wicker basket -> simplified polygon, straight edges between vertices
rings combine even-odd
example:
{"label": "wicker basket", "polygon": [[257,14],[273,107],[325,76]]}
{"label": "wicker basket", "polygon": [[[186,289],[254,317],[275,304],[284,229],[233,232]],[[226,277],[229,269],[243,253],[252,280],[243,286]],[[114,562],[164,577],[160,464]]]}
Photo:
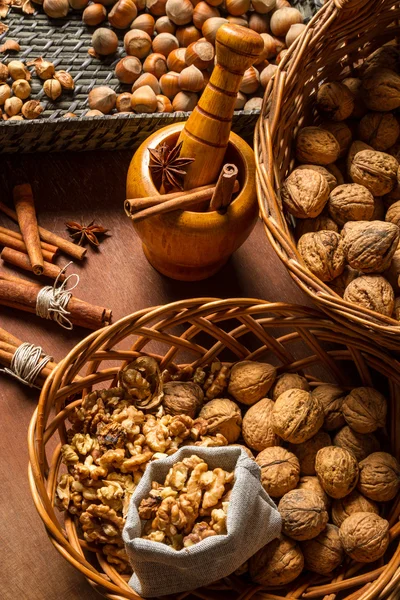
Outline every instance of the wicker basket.
{"label": "wicker basket", "polygon": [[[389,399],[389,426],[388,437],[392,452],[400,459],[400,438],[396,434],[400,420],[400,364],[377,347],[353,335],[345,328],[312,309],[280,303],[273,304],[251,299],[214,300],[210,299],[193,299],[137,312],[104,329],[92,334],[76,346],[51,374],[45,384],[29,429],[30,483],[34,502],[55,548],[88,579],[89,583],[111,600],[139,599],[127,583],[127,578],[118,574],[105,560],[100,551],[95,555],[81,538],[71,517],[66,516],[64,524],[59,521],[61,515],[53,507],[57,479],[60,466],[60,443],[66,440],[65,421],[72,408],[80,404],[80,399],[66,405],[66,399],[99,383],[111,385],[122,361],[136,357],[141,351],[154,356],[163,368],[172,363],[197,367],[218,358],[226,362],[243,359],[265,360],[276,365],[279,372],[302,371],[312,386],[322,382],[337,382],[347,388],[362,384],[379,386]],[[278,600],[288,598],[315,598],[373,600],[397,600],[400,580],[400,546],[397,541],[400,534],[400,498],[387,505],[386,516],[390,522],[392,543],[385,561],[364,566],[350,561],[335,574],[333,581],[305,574],[285,590],[275,588],[270,592],[252,584],[244,577],[232,576],[208,588],[175,596],[176,600],[187,597],[208,600]],[[71,383],[79,372],[84,379]]]}
{"label": "wicker basket", "polygon": [[400,3],[392,0],[328,0],[321,10],[313,17],[303,35],[292,45],[266,90],[262,114],[256,128],[255,139],[255,150],[257,157],[258,195],[260,208],[267,235],[274,249],[296,282],[313,300],[316,304],[334,319],[346,324],[359,334],[377,339],[388,348],[400,351],[400,325],[396,320],[347,302],[334,292],[308,269],[297,252],[293,229],[293,218],[283,214],[279,188],[294,165],[292,142],[300,127],[312,123],[312,110],[319,84],[326,80],[339,80],[352,75],[352,65],[385,43],[395,38],[399,32]]}

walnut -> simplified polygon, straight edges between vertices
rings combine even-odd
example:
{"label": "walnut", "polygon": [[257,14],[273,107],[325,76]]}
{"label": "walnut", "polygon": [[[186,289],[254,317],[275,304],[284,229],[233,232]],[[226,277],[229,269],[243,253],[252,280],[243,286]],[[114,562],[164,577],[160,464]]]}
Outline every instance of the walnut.
{"label": "walnut", "polygon": [[373,148],[367,144],[359,140],[355,140],[351,145],[347,157],[346,164],[347,172],[350,178],[350,172],[351,166],[356,155],[360,152],[364,150],[373,150]]}
{"label": "walnut", "polygon": [[389,149],[388,147],[387,153],[391,155],[399,162],[400,158],[400,143],[398,142],[392,145]]}
{"label": "walnut", "polygon": [[320,430],[317,434],[305,442],[298,444],[289,444],[289,450],[298,458],[300,465],[300,471],[301,475],[315,475],[315,460],[317,453],[320,449],[331,445],[331,440],[329,434]]}
{"label": "walnut", "polygon": [[295,489],[290,491],[281,498],[278,507],[282,520],[282,532],[286,535],[296,540],[301,541],[311,539],[318,536],[325,528],[328,522],[328,515],[322,498],[317,494],[310,490],[304,489]]}
{"label": "walnut", "polygon": [[358,512],[348,517],[341,526],[339,532],[340,539],[345,551],[353,560],[363,563],[368,563],[376,561],[384,555],[389,544],[389,522],[375,514],[367,512]]}
{"label": "walnut", "polygon": [[322,211],[329,197],[329,187],[326,177],[320,173],[310,169],[295,169],[284,182],[281,193],[283,203],[290,214],[302,219],[317,217]]}
{"label": "walnut", "polygon": [[394,293],[393,289],[389,283],[384,277],[377,275],[365,275],[359,277],[349,284],[344,293],[344,300],[348,301],[373,311],[377,312],[386,316],[391,316],[394,306]]}
{"label": "walnut", "polygon": [[352,514],[359,512],[379,514],[379,508],[377,504],[371,500],[365,497],[356,490],[354,490],[351,494],[341,499],[334,500],[332,504],[332,519],[334,524],[339,528],[345,520]]}
{"label": "walnut", "polygon": [[312,170],[318,172],[326,178],[330,192],[334,189],[338,183],[337,179],[334,174],[329,171],[328,168],[318,165],[307,164],[303,164],[296,167],[296,171],[307,169],[305,170]]}
{"label": "walnut", "polygon": [[342,409],[344,417],[347,423],[354,431],[365,434],[373,432],[380,427],[384,427],[386,421],[387,407],[387,403],[385,397],[379,392],[373,388],[369,387],[360,387],[352,390],[345,398]]}
{"label": "walnut", "polygon": [[228,389],[228,392],[239,402],[246,405],[252,405],[262,398],[265,397],[275,380],[276,376],[276,368],[268,363],[255,362],[251,361],[242,361],[235,364],[232,368]]}
{"label": "walnut", "polygon": [[205,404],[199,413],[199,417],[208,421],[208,432],[214,434],[222,434],[228,441],[228,443],[233,443],[240,437],[242,420],[240,408],[232,401],[228,399],[215,399]]}
{"label": "walnut", "polygon": [[392,223],[399,227],[400,223],[400,201],[398,201],[391,204],[391,205],[388,209],[385,217],[385,221],[388,222]]}
{"label": "walnut", "polygon": [[161,404],[163,397],[161,374],[156,360],[150,357],[143,356],[136,359],[125,367],[119,373],[119,382],[121,386],[134,401],[137,407],[144,410],[150,410],[155,408]]}
{"label": "walnut", "polygon": [[345,426],[336,434],[333,440],[334,445],[341,447],[348,450],[354,454],[358,462],[360,462],[370,454],[377,451],[379,448],[379,443],[375,436],[371,434],[367,435],[358,433],[352,430],[349,426]]}
{"label": "walnut", "polygon": [[297,220],[296,225],[295,231],[297,239],[300,239],[302,235],[313,232],[322,231],[320,230],[339,232],[339,228],[335,221],[325,214],[320,214],[318,217],[310,219],[301,219]]}
{"label": "walnut", "polygon": [[245,445],[234,443],[236,444],[232,444],[229,446],[232,446],[240,448],[244,451],[245,451],[248,456],[254,460],[255,460],[253,452],[246,446],[243,446]]}
{"label": "walnut", "polygon": [[261,451],[268,447],[279,445],[280,440],[272,429],[271,418],[274,404],[272,400],[266,398],[261,400],[249,408],[243,419],[242,428],[243,439],[247,445],[254,450]]}
{"label": "walnut", "polygon": [[400,465],[394,457],[385,452],[374,452],[360,462],[360,476],[358,489],[363,495],[372,500],[383,502],[392,500],[397,494],[400,488]]}
{"label": "walnut", "polygon": [[179,415],[181,414],[190,416],[191,418],[195,418],[203,403],[204,395],[200,386],[192,382],[184,382],[172,381],[164,384],[163,388],[164,396],[163,401],[163,405],[167,414]]}
{"label": "walnut", "polygon": [[281,447],[276,446],[265,449],[257,455],[256,460],[261,469],[261,482],[266,492],[271,496],[275,498],[279,498],[296,487],[300,474],[300,467],[299,462],[295,455]]}
{"label": "walnut", "polygon": [[323,423],[324,417],[323,409],[319,401],[312,397],[310,393],[303,390],[293,389],[285,392],[279,396],[274,405],[272,413],[272,426],[275,433],[285,440],[295,444],[299,444],[309,439],[315,435],[321,427]]}
{"label": "walnut", "polygon": [[339,225],[343,225],[348,221],[369,221],[372,217],[375,208],[374,197],[364,186],[357,184],[344,184],[335,188],[330,194],[328,204],[328,210],[330,215]]}
{"label": "walnut", "polygon": [[395,116],[390,113],[372,112],[365,115],[360,122],[358,128],[359,139],[365,142],[378,151],[384,152],[394,145],[400,133],[400,126]]}
{"label": "walnut", "polygon": [[321,125],[322,128],[328,131],[333,134],[337,141],[340,147],[340,157],[345,156],[352,142],[352,133],[348,125],[344,122],[340,122],[324,121]]}
{"label": "walnut", "polygon": [[399,60],[399,52],[397,46],[386,44],[380,47],[367,57],[357,70],[360,74],[364,76],[373,72],[378,69],[387,68],[397,72]]}
{"label": "walnut", "polygon": [[315,573],[322,575],[328,575],[341,564],[344,558],[344,550],[339,535],[339,530],[337,526],[328,524],[325,530],[320,533],[317,537],[301,543],[301,549],[303,553],[305,561],[305,568]]}
{"label": "walnut", "polygon": [[348,265],[365,273],[379,273],[388,268],[399,243],[400,231],[399,227],[391,223],[387,223],[380,221],[360,221],[351,225],[351,228],[345,227],[343,232],[344,238],[344,251]]}
{"label": "walnut", "polygon": [[357,278],[363,274],[359,271],[347,265],[345,265],[343,272],[337,277],[329,283],[329,287],[336,293],[340,296],[343,297],[346,289],[349,284]]}
{"label": "walnut", "polygon": [[345,183],[344,176],[345,170],[343,164],[341,165],[341,169],[335,164],[331,163],[333,164],[325,165],[326,171],[327,169],[329,173],[335,177],[338,185],[341,185]]}
{"label": "walnut", "polygon": [[249,570],[251,579],[256,583],[264,587],[285,585],[296,579],[301,573],[304,567],[304,558],[299,546],[295,541],[283,535],[281,535],[259,550],[256,554],[251,557],[249,564]]}
{"label": "walnut", "polygon": [[364,186],[375,196],[381,196],[389,193],[395,187],[397,179],[398,163],[396,159],[388,154],[371,150],[362,150],[355,155],[350,167],[350,176],[354,182]]}
{"label": "walnut", "polygon": [[322,486],[329,496],[336,498],[341,498],[347,495],[356,487],[359,475],[359,470],[357,461],[354,455],[347,450],[336,446],[329,446],[318,451],[315,462],[315,467],[318,478]]}
{"label": "walnut", "polygon": [[346,394],[339,386],[332,384],[323,384],[316,387],[312,392],[312,396],[316,398],[319,401],[323,408],[324,414],[324,422],[323,426],[325,430],[330,431],[337,429],[343,426],[345,422],[342,412],[342,405]]}
{"label": "walnut", "polygon": [[362,81],[362,86],[364,93],[364,100],[368,109],[378,111],[390,111],[400,107],[400,76],[390,69],[386,68],[373,69],[365,75]]}
{"label": "walnut", "polygon": [[333,231],[322,231],[318,232],[304,234],[298,242],[297,248],[305,264],[317,277],[323,281],[331,281],[341,274],[345,265],[344,247],[342,238],[339,234]]}
{"label": "walnut", "polygon": [[279,396],[284,392],[291,389],[301,389],[307,391],[310,389],[308,382],[306,378],[295,373],[284,373],[277,379],[272,389],[271,395],[273,400],[276,401]]}
{"label": "walnut", "polygon": [[353,94],[354,102],[353,112],[350,116],[358,119],[362,117],[366,114],[367,110],[363,100],[362,80],[358,78],[354,77],[345,78],[342,82]]}
{"label": "walnut", "polygon": [[396,297],[395,300],[395,304],[393,313],[392,317],[398,321],[400,321],[400,297]]}
{"label": "walnut", "polygon": [[315,476],[302,476],[299,480],[296,489],[306,490],[310,490],[317,494],[322,500],[327,511],[331,503],[330,499],[322,487],[317,477]]}
{"label": "walnut", "polygon": [[296,143],[296,158],[301,163],[310,163],[320,165],[328,165],[335,162],[338,158],[340,154],[340,146],[333,134],[318,127],[313,126],[300,129],[297,136]]}
{"label": "walnut", "polygon": [[388,268],[384,273],[385,278],[387,279],[392,288],[398,291],[400,282],[400,243],[393,256],[390,264]]}
{"label": "walnut", "polygon": [[342,121],[348,118],[352,114],[354,106],[354,98],[352,93],[346,86],[339,82],[329,82],[321,85],[318,90],[316,103],[318,112],[324,116],[335,121]]}

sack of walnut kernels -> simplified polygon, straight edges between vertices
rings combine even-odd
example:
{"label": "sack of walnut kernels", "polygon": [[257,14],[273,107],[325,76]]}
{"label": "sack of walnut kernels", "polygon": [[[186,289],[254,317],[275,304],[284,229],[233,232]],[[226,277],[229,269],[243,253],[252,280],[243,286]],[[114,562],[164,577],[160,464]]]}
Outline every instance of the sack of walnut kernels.
{"label": "sack of walnut kernels", "polygon": [[[167,458],[149,463],[141,480],[132,497],[123,533],[126,550],[134,573],[129,582],[134,591],[145,597],[153,597],[186,591],[210,584],[234,572],[257,551],[278,536],[281,530],[281,518],[276,506],[264,490],[260,482],[260,467],[239,447],[204,448],[196,446],[186,446]],[[138,508],[142,499],[147,498],[153,481],[163,483],[172,465],[195,454],[203,459],[211,469],[219,467],[230,472],[234,471],[234,483],[229,502],[227,517],[227,534],[209,537],[191,546],[178,551],[165,544],[141,538],[143,523],[139,517]]]}

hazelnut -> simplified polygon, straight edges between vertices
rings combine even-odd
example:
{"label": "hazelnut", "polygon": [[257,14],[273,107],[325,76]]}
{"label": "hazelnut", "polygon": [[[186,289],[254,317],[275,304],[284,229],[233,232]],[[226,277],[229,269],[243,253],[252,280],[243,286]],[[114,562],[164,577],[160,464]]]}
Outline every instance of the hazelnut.
{"label": "hazelnut", "polygon": [[166,413],[174,415],[184,414],[189,416],[194,419],[203,404],[204,396],[202,389],[196,383],[190,382],[171,381],[163,385],[163,390],[164,394],[163,403]]}
{"label": "hazelnut", "polygon": [[201,29],[202,33],[206,40],[215,45],[216,37],[217,32],[220,27],[225,24],[228,23],[227,19],[220,17],[213,17],[207,19],[203,24]]}
{"label": "hazelnut", "polygon": [[33,100],[27,100],[22,107],[21,111],[23,116],[27,119],[34,119],[38,118],[41,114],[43,112],[44,108],[39,101]]}
{"label": "hazelnut", "polygon": [[89,1],[90,0],[69,0],[69,3],[72,9],[73,8],[75,10],[82,10],[88,5]]}
{"label": "hazelnut", "polygon": [[212,66],[214,61],[214,57],[215,53],[212,44],[206,41],[201,39],[189,45],[186,49],[184,53],[184,60],[188,66],[193,65],[199,69],[203,70],[208,68]]}
{"label": "hazelnut", "polygon": [[352,133],[349,127],[346,123],[342,122],[338,122],[324,121],[321,125],[322,128],[328,131],[333,134],[337,141],[340,147],[340,157],[345,156],[352,142]]}
{"label": "hazelnut", "polygon": [[[153,28],[157,34],[164,33],[170,33],[174,35],[176,31],[176,26],[166,15],[158,18],[155,22],[153,18]],[[137,27],[144,30],[151,35],[153,35],[154,31],[150,33],[147,29],[143,29],[143,27]],[[142,17],[146,15],[141,15]]]}
{"label": "hazelnut", "polygon": [[241,84],[239,89],[242,93],[249,94],[255,93],[258,89],[260,85],[260,77],[258,72],[256,68],[252,66],[245,71],[243,76]]}
{"label": "hazelnut", "polygon": [[296,223],[295,231],[297,239],[301,238],[304,234],[309,233],[317,232],[322,230],[327,231],[333,231],[337,233],[339,232],[338,225],[327,215],[322,213],[315,218],[307,219],[299,219]]}
{"label": "hazelnut", "polygon": [[285,585],[296,579],[301,573],[304,567],[304,559],[298,544],[285,536],[281,535],[262,548],[254,555],[250,558],[249,565],[249,569],[251,580],[264,587]]}
{"label": "hazelnut", "polygon": [[247,101],[247,99],[246,95],[238,91],[235,106],[235,110],[242,110],[244,107]]}
{"label": "hazelnut", "polygon": [[359,221],[352,224],[351,228],[344,228],[342,234],[344,237],[344,251],[348,265],[365,273],[377,273],[382,272],[389,267],[390,263],[399,243],[400,229],[395,224],[379,221]]}
{"label": "hazelnut", "polygon": [[271,420],[273,405],[273,401],[265,397],[249,408],[243,419],[242,430],[243,439],[247,445],[255,450],[260,451],[264,450],[265,448],[279,445],[280,441],[278,437],[272,429]]}
{"label": "hazelnut", "polygon": [[131,102],[131,106],[133,110],[137,113],[152,113],[156,112],[157,108],[157,101],[156,94],[150,86],[146,85],[137,89],[132,93]]}
{"label": "hazelnut", "polygon": [[317,232],[309,233],[303,235],[298,242],[297,248],[305,264],[317,277],[323,281],[331,281],[340,275],[344,269],[345,263],[344,245],[343,240],[339,234],[333,231],[321,231]]}
{"label": "hazelnut", "polygon": [[172,100],[178,93],[181,89],[179,83],[179,73],[173,72],[169,72],[161,77],[159,81],[162,93],[170,99]]}
{"label": "hazelnut", "polygon": [[54,101],[55,100],[62,94],[62,89],[61,85],[59,81],[55,79],[48,79],[44,82],[43,86],[43,90],[48,98],[49,98]]}
{"label": "hazelnut", "polygon": [[29,80],[31,76],[29,71],[25,65],[21,61],[13,60],[8,65],[8,69],[10,77],[14,80],[24,79]]}
{"label": "hazelnut", "polygon": [[325,508],[325,504],[319,495],[310,490],[304,489],[295,489],[290,491],[281,498],[278,507],[282,520],[282,533],[296,540],[301,541],[308,540],[317,537],[325,528],[328,522],[328,514]]}
{"label": "hazelnut", "polygon": [[345,290],[343,298],[347,301],[358,305],[386,316],[391,316],[394,308],[394,293],[393,289],[387,280],[381,276],[377,275],[363,275],[350,283]]}
{"label": "hazelnut", "polygon": [[92,37],[92,44],[94,49],[96,53],[103,56],[109,55],[115,53],[118,47],[118,38],[114,31],[106,28],[97,28]]}
{"label": "hazelnut", "polygon": [[285,39],[286,46],[289,48],[295,41],[304,31],[306,29],[306,25],[301,23],[294,23],[296,24],[292,24],[287,33]]}
{"label": "hazelnut", "polygon": [[278,377],[278,378],[275,382],[271,392],[272,399],[275,401],[282,393],[292,389],[299,389],[309,391],[310,387],[306,378],[295,373],[285,373]]}
{"label": "hazelnut", "polygon": [[315,476],[302,476],[299,480],[296,489],[306,490],[310,490],[317,494],[322,500],[327,511],[331,503],[330,499],[322,487],[317,477]]}
{"label": "hazelnut", "polygon": [[[152,15],[145,13],[147,14],[141,14],[136,17],[131,24],[130,28],[144,31],[151,37],[153,36],[156,23],[154,18]],[[157,20],[163,19],[167,19],[167,17],[161,17]],[[174,27],[171,33],[174,33],[175,29]],[[157,30],[158,33],[162,32]]]}
{"label": "hazelnut", "polygon": [[252,0],[252,5],[254,9],[257,13],[264,14],[266,14],[272,11],[276,8],[276,0]]}
{"label": "hazelnut", "polygon": [[134,56],[138,58],[144,58],[151,51],[152,41],[149,35],[144,31],[137,29],[132,29],[125,34],[124,39],[124,45],[126,53],[130,56]]}
{"label": "hazelnut", "polygon": [[147,9],[152,15],[157,16],[162,16],[166,15],[166,4],[167,0],[145,0],[145,4]]}
{"label": "hazelnut", "polygon": [[242,18],[241,16],[235,17],[229,16],[228,19],[230,23],[246,26],[260,34],[269,32],[269,23],[270,19],[268,15],[263,15],[256,12],[252,12],[246,24],[240,22]]}
{"label": "hazelnut", "polygon": [[10,117],[17,115],[21,110],[23,103],[21,99],[15,96],[12,97],[7,99],[6,98],[4,105],[4,109],[6,114]]}
{"label": "hazelnut", "polygon": [[270,64],[267,66],[261,71],[260,76],[260,80],[261,86],[265,89],[272,78],[276,72],[278,68],[275,64]]}
{"label": "hazelnut", "polygon": [[132,0],[118,0],[114,5],[111,10],[108,16],[108,20],[112,26],[118,29],[125,29],[130,26],[132,22],[137,15],[137,8],[135,2]]}
{"label": "hazelnut", "polygon": [[169,71],[176,73],[180,73],[187,65],[186,60],[186,56],[187,48],[179,48],[172,51],[168,56],[167,60],[167,64]]}
{"label": "hazelnut", "polygon": [[339,534],[344,550],[353,560],[363,563],[368,563],[376,561],[384,555],[389,544],[389,522],[377,515],[367,512],[358,512],[350,516],[344,521],[339,530]]}
{"label": "hazelnut", "polygon": [[88,26],[97,26],[106,19],[107,13],[106,9],[102,4],[98,3],[88,5],[83,12],[82,17],[82,21]]}
{"label": "hazelnut", "polygon": [[234,397],[236,401],[246,405],[252,405],[262,398],[265,397],[275,380],[276,376],[276,368],[270,364],[251,361],[242,361],[237,363],[232,367],[228,389],[228,393]]}
{"label": "hazelnut", "polygon": [[375,150],[384,152],[394,145],[400,134],[400,126],[395,116],[391,113],[377,112],[372,112],[365,115],[361,120],[358,127],[358,131],[359,139],[370,145]]}
{"label": "hazelnut", "polygon": [[281,191],[282,200],[289,213],[301,219],[316,217],[321,213],[329,197],[329,188],[327,180],[322,174],[316,171],[308,169],[295,169],[285,181]]}
{"label": "hazelnut", "polygon": [[317,454],[320,449],[331,445],[330,435],[325,432],[319,431],[317,434],[305,442],[298,444],[289,444],[289,450],[298,458],[300,465],[300,471],[301,475],[315,475],[315,459]]}
{"label": "hazelnut", "polygon": [[161,93],[160,85],[157,79],[153,74],[149,73],[144,73],[138,77],[134,83],[132,87],[132,93],[144,86],[149,86],[153,90],[156,95]]}
{"label": "hazelnut", "polygon": [[[28,81],[24,79],[20,79],[13,82],[12,86],[12,90],[14,94],[14,95],[23,100],[27,99],[30,96],[31,92],[31,87]],[[1,105],[1,101],[0,99],[0,103]]]}
{"label": "hazelnut", "polygon": [[288,7],[284,7],[273,12],[270,22],[270,28],[273,35],[280,37],[285,37],[289,30],[293,24],[303,23],[303,18],[300,12],[296,8]]}
{"label": "hazelnut", "polygon": [[42,6],[45,13],[51,18],[61,18],[66,17],[69,11],[70,6],[68,0],[43,0]]}
{"label": "hazelnut", "polygon": [[115,108],[117,95],[110,87],[106,86],[101,86],[94,88],[89,92],[88,101],[90,109],[96,109],[100,111],[104,114],[108,114]]}
{"label": "hazelnut", "polygon": [[342,412],[342,406],[346,394],[339,386],[332,384],[323,384],[316,387],[312,392],[312,396],[317,399],[323,408],[324,416],[324,421],[323,426],[325,430],[330,431],[337,429],[346,424]]}
{"label": "hazelnut", "polygon": [[201,30],[204,24],[208,19],[212,18],[216,18],[220,17],[220,13],[218,9],[209,5],[207,2],[201,1],[196,4],[193,13],[193,22],[196,28]]}
{"label": "hazelnut", "polygon": [[4,82],[8,79],[9,75],[8,67],[3,63],[0,62],[0,83]]}
{"label": "hazelnut", "polygon": [[177,25],[184,25],[190,23],[192,19],[194,9],[192,3],[188,0],[167,0],[166,5],[166,14],[171,21]]}
{"label": "hazelnut", "polygon": [[390,111],[400,107],[400,76],[392,70],[384,68],[374,69],[363,78],[362,83],[362,88],[364,92],[364,100],[368,109],[375,111]]}
{"label": "hazelnut", "polygon": [[175,35],[179,43],[180,47],[187,48],[191,44],[195,42],[200,40],[202,36],[201,32],[193,25],[184,25],[186,26],[181,26],[176,29]]}
{"label": "hazelnut", "polygon": [[154,52],[162,54],[167,58],[171,52],[179,47],[179,43],[177,39],[174,35],[167,33],[161,33],[154,38],[152,44],[153,53]]}
{"label": "hazelnut", "polygon": [[94,110],[89,110],[82,116],[87,117],[95,117],[99,116],[101,117],[105,115],[100,111],[96,109],[92,109]]}
{"label": "hazelnut", "polygon": [[328,82],[320,86],[317,95],[317,108],[320,114],[334,121],[342,121],[348,118],[352,114],[354,106],[354,98],[352,92],[343,83],[337,82]]}
{"label": "hazelnut", "polygon": [[328,524],[325,530],[320,533],[317,537],[307,541],[302,542],[301,547],[304,556],[305,564],[305,568],[310,571],[322,575],[330,575],[342,562],[344,558],[344,550],[339,535],[339,530],[336,525]]}
{"label": "hazelnut", "polygon": [[397,173],[399,165],[396,159],[388,154],[371,150],[362,150],[355,155],[350,167],[350,176],[354,182],[363,185],[375,196],[381,196],[388,193],[394,188],[397,181]]}
{"label": "hazelnut", "polygon": [[358,489],[363,495],[372,500],[380,502],[386,502],[394,499],[400,489],[400,465],[394,457],[385,452],[374,452],[360,462],[360,476],[358,484]]}
{"label": "hazelnut", "polygon": [[372,453],[377,451],[380,446],[378,441],[373,434],[365,435],[352,430],[349,426],[346,425],[336,434],[333,440],[334,445],[341,447],[348,450],[354,454],[358,462],[362,461],[365,458]]}
{"label": "hazelnut", "polygon": [[69,91],[74,89],[75,85],[74,86],[74,81],[72,77],[69,72],[62,70],[60,70],[55,72],[54,77],[61,85],[63,89]]}
{"label": "hazelnut", "polygon": [[330,497],[337,498],[341,498],[349,494],[356,487],[359,474],[359,470],[357,461],[354,455],[346,449],[335,446],[327,446],[318,451],[315,461],[315,469],[319,480],[323,488]]}
{"label": "hazelnut", "polygon": [[179,75],[179,79],[178,80],[180,89],[185,91],[194,92],[199,92],[203,89],[204,85],[204,78],[202,72],[198,68],[193,65],[184,68]]}
{"label": "hazelnut", "polygon": [[359,433],[370,433],[385,425],[387,412],[387,404],[386,400],[382,394],[373,388],[369,387],[359,387],[352,390],[346,397],[342,406],[343,415],[348,425],[355,431]]}
{"label": "hazelnut", "polygon": [[228,13],[233,16],[239,16],[247,13],[250,8],[250,4],[251,4],[250,0],[225,0],[225,7]]}
{"label": "hazelnut", "polygon": [[117,64],[115,68],[115,74],[118,79],[121,83],[129,84],[133,84],[137,80],[140,75],[142,71],[142,65],[140,61],[137,57],[131,56],[126,56],[120,60]]}
{"label": "hazelnut", "polygon": [[372,218],[375,206],[374,198],[370,191],[365,187],[361,185],[353,183],[354,184],[346,184],[338,186],[330,193],[328,204],[328,210],[330,215],[339,225],[343,225],[348,221],[368,221]]}
{"label": "hazelnut", "polygon": [[152,74],[158,79],[168,71],[166,59],[163,54],[153,53],[148,55],[144,61],[143,66],[143,71],[147,72]]}
{"label": "hazelnut", "polygon": [[318,127],[312,126],[300,129],[296,139],[296,158],[301,163],[313,163],[319,165],[327,165],[336,161],[340,154],[340,147],[334,135],[327,131]]}
{"label": "hazelnut", "polygon": [[201,410],[198,417],[207,420],[208,424],[208,432],[215,434],[220,433],[227,439],[229,443],[235,443],[240,436],[241,432],[242,418],[240,408],[232,401],[228,399],[215,399],[205,404]]}
{"label": "hazelnut", "polygon": [[279,498],[283,496],[288,492],[296,487],[300,476],[300,468],[299,461],[293,453],[279,446],[265,448],[256,456],[256,463],[260,466],[261,472],[261,482],[264,489],[269,495],[275,498]]}
{"label": "hazelnut", "polygon": [[344,498],[334,500],[332,504],[332,519],[334,524],[339,528],[345,520],[347,518],[353,514],[359,512],[379,514],[379,509],[377,504],[365,497],[356,490]]}
{"label": "hazelnut", "polygon": [[169,113],[173,112],[173,108],[170,99],[163,95],[157,95],[157,113]]}
{"label": "hazelnut", "polygon": [[118,95],[116,99],[116,107],[117,111],[121,113],[132,112],[131,104],[131,100],[132,94],[128,92],[123,92]]}
{"label": "hazelnut", "polygon": [[197,94],[189,92],[185,92],[181,91],[181,92],[177,93],[172,102],[174,112],[175,111],[180,111],[187,112],[193,110],[197,104],[198,98]]}
{"label": "hazelnut", "polygon": [[323,408],[320,404],[309,392],[298,389],[292,389],[284,392],[278,397],[274,405],[272,413],[272,426],[275,433],[285,440],[295,444],[299,444],[306,441],[314,436],[322,426],[324,418]]}

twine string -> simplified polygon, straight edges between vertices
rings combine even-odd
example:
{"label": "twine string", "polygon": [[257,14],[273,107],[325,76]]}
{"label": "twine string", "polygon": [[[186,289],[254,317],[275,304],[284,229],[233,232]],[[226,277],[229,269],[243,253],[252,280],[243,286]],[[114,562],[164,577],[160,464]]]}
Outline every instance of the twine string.
{"label": "twine string", "polygon": [[11,361],[10,368],[5,368],[0,370],[0,373],[8,374],[22,383],[30,387],[34,387],[40,390],[40,386],[35,385],[36,380],[41,371],[52,358],[51,356],[44,354],[42,348],[26,342],[20,345],[16,350]]}
{"label": "twine string", "polygon": [[[69,330],[73,330],[73,325],[68,316],[70,313],[66,308],[72,295],[72,291],[76,288],[79,283],[80,277],[76,274],[70,274],[59,286],[59,277],[65,273],[67,269],[72,263],[72,260],[61,270],[56,279],[53,286],[44,286],[39,292],[36,301],[36,315],[42,318],[52,320],[65,329]],[[75,277],[75,283],[68,288],[68,282]]]}

